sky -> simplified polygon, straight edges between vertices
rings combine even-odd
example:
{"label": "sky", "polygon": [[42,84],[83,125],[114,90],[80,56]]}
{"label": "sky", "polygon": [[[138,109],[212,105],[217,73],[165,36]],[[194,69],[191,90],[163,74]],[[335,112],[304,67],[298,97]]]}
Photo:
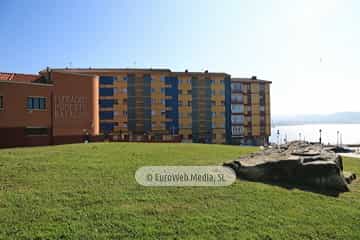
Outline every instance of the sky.
{"label": "sky", "polygon": [[360,111],[358,96],[360,89],[360,1],[342,0],[247,0],[144,0],[84,1],[74,0],[34,1],[0,0],[0,27],[1,31],[0,44],[1,55],[0,62],[0,72],[36,73],[47,67],[114,67],[169,68],[175,71],[201,71],[205,70],[230,73],[233,77],[250,77],[255,75],[259,78],[272,81],[271,92],[271,107],[272,115],[319,114],[347,111]]}

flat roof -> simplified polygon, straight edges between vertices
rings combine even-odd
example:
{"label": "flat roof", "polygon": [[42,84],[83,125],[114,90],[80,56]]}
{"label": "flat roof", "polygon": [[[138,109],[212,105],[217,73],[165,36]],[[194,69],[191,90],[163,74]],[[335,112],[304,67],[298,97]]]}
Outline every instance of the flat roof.
{"label": "flat roof", "polygon": [[[167,68],[50,68],[48,69],[52,71],[73,72],[166,72],[176,74],[212,74],[229,75],[229,74],[221,72],[209,72],[211,71],[205,72],[201,72],[181,71],[176,71],[174,72]],[[45,72],[48,70],[46,69],[39,71],[41,72]]]}
{"label": "flat roof", "polygon": [[258,82],[262,82],[271,84],[272,82],[268,80],[264,80],[256,78],[240,78],[234,77],[236,78],[231,78],[231,81],[234,82],[241,82],[245,83]]}

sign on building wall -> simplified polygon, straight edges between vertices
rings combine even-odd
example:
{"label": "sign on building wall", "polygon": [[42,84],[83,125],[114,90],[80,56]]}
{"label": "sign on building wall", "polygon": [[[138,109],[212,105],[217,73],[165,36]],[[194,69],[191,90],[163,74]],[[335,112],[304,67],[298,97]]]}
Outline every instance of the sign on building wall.
{"label": "sign on building wall", "polygon": [[55,109],[54,114],[55,120],[66,119],[79,119],[85,116],[88,112],[88,98],[83,96],[55,96]]}

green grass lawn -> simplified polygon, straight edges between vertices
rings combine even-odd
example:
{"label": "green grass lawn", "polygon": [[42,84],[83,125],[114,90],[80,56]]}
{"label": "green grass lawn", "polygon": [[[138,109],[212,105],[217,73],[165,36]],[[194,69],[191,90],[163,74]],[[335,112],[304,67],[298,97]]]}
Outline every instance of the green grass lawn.
{"label": "green grass lawn", "polygon": [[[278,186],[238,180],[234,185],[223,187],[144,187],[137,184],[134,178],[134,174],[138,167],[149,165],[216,165],[258,149],[231,146],[190,144],[99,143],[12,149],[0,150],[0,239],[186,239],[360,239],[360,185],[357,181],[351,185],[352,192],[342,194],[337,198],[295,189],[289,190]],[[345,159],[344,164],[346,169],[360,174],[360,159]]]}

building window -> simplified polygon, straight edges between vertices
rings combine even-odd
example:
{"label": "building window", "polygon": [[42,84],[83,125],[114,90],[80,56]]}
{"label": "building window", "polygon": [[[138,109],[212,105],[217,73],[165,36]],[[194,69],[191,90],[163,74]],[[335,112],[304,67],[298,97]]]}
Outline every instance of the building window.
{"label": "building window", "polygon": [[165,88],[161,88],[160,91],[162,94],[165,94]]}
{"label": "building window", "polygon": [[192,90],[188,90],[187,92],[190,96],[192,94]]}
{"label": "building window", "polygon": [[243,96],[241,95],[232,95],[231,97],[231,101],[234,103],[242,103],[243,101]]}
{"label": "building window", "polygon": [[114,112],[112,111],[100,111],[100,120],[112,120],[114,116]]}
{"label": "building window", "polygon": [[114,88],[99,88],[99,95],[102,96],[113,96],[115,91],[114,92]]}
{"label": "building window", "polygon": [[26,127],[25,130],[25,135],[29,136],[36,135],[42,135],[47,136],[48,134],[48,128],[40,127]]}
{"label": "building window", "polygon": [[214,123],[212,123],[212,128],[216,128],[216,124]]}
{"label": "building window", "polygon": [[126,116],[128,115],[128,112],[127,111],[123,111],[123,115]]}
{"label": "building window", "polygon": [[264,92],[265,90],[265,84],[264,83],[260,83],[259,88],[260,92]]}
{"label": "building window", "polygon": [[153,88],[151,88],[151,93],[155,93],[155,89]]}
{"label": "building window", "polygon": [[114,104],[117,104],[116,100],[112,99],[100,99],[99,102],[100,107],[103,108],[112,108]]}
{"label": "building window", "polygon": [[188,101],[188,106],[191,107],[192,105],[192,101]]}
{"label": "building window", "polygon": [[33,110],[42,110],[46,109],[46,98],[44,97],[28,97],[27,101],[27,105],[28,109]]}
{"label": "building window", "polygon": [[232,113],[243,113],[244,111],[244,106],[239,104],[232,104],[231,107]]}
{"label": "building window", "polygon": [[116,77],[110,76],[100,76],[99,80],[100,84],[105,85],[114,85],[112,84],[116,81]]}
{"label": "building window", "polygon": [[213,89],[212,88],[211,93],[214,97],[216,95],[216,91]]}
{"label": "building window", "polygon": [[4,100],[3,96],[0,96],[0,109],[3,109],[4,107],[4,101],[3,98]]}
{"label": "building window", "polygon": [[123,99],[123,104],[126,105],[127,103],[127,99]]}
{"label": "building window", "polygon": [[115,124],[116,123],[106,122],[102,122],[104,123],[100,123],[100,129],[102,133],[109,133],[113,131]]}
{"label": "building window", "polygon": [[216,117],[216,112],[212,112],[212,117]]}
{"label": "building window", "polygon": [[232,83],[231,85],[231,89],[237,91],[235,90],[241,91],[242,90],[241,83]]}
{"label": "building window", "polygon": [[232,115],[231,117],[233,125],[234,124],[242,124],[244,123],[244,119],[243,115]]}
{"label": "building window", "polygon": [[232,135],[243,135],[244,130],[243,127],[239,126],[235,126],[237,127],[232,127]]}

